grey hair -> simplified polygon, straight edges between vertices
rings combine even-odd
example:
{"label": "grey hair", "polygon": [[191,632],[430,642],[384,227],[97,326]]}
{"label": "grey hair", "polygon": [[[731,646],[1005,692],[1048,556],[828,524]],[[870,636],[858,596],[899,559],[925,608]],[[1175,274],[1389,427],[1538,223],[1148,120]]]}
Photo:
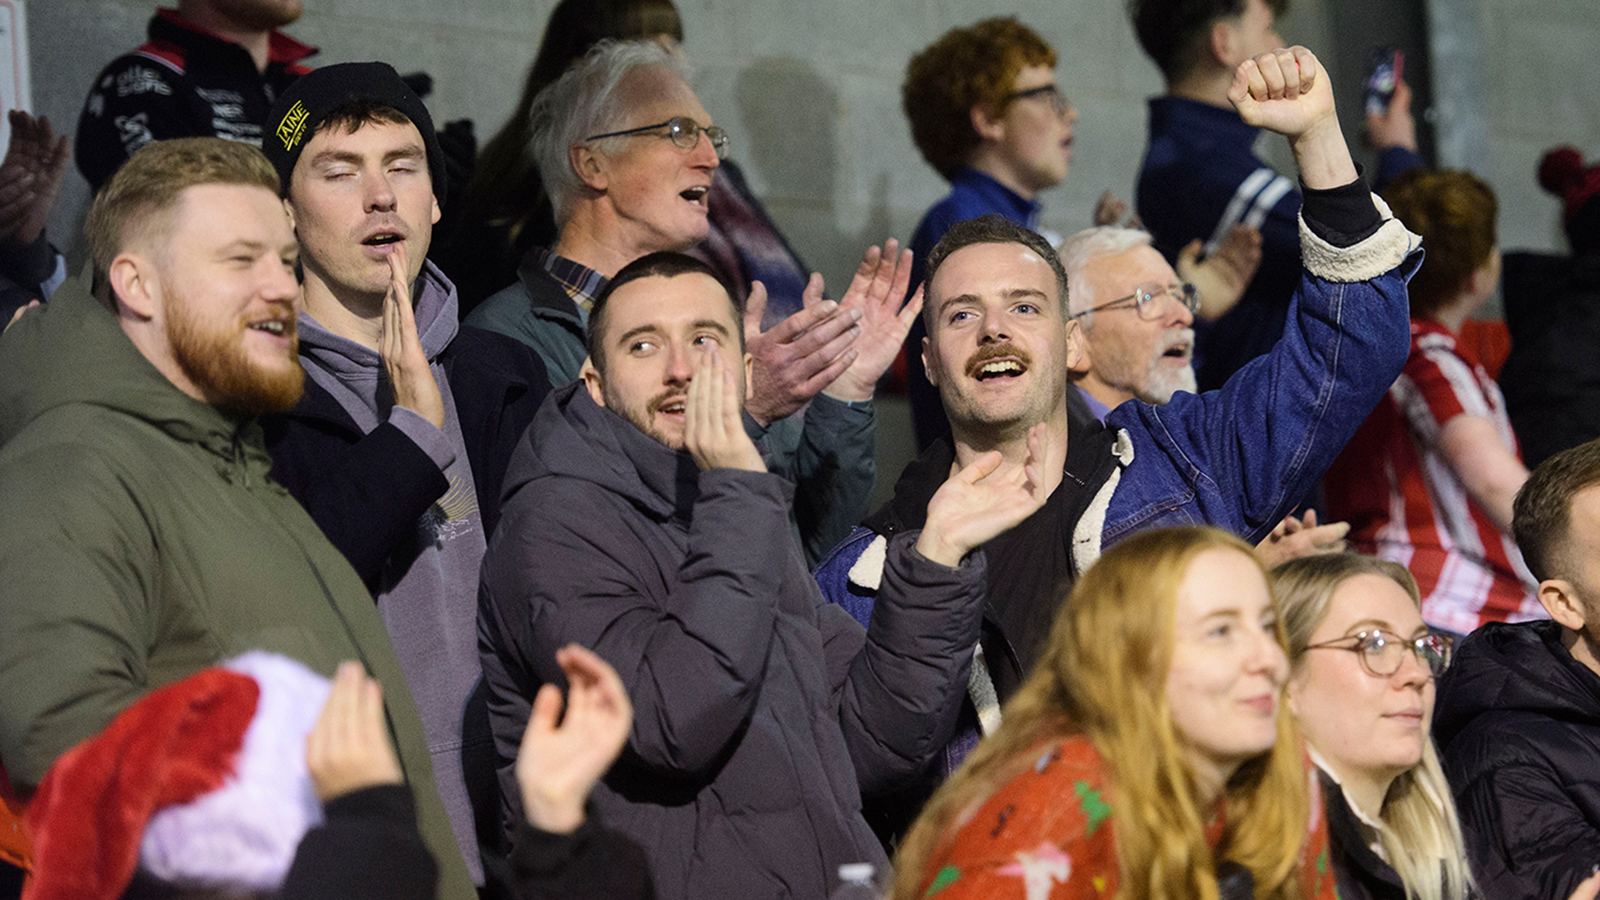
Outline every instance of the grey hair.
{"label": "grey hair", "polygon": [[[688,81],[690,74],[686,59],[652,40],[619,41],[608,39],[598,42],[581,60],[537,95],[529,111],[530,140],[528,149],[553,208],[558,226],[565,223],[585,185],[570,161],[570,147],[583,143],[586,136],[620,129],[628,111],[618,90],[623,80],[636,69],[654,67]],[[603,141],[600,146],[607,151],[615,148],[614,141]]]}
{"label": "grey hair", "polygon": [[[1117,255],[1137,247],[1151,245],[1152,236],[1144,230],[1114,226],[1100,226],[1083,230],[1067,238],[1060,247],[1059,254],[1068,279],[1069,315],[1084,313],[1094,305],[1093,292],[1083,274],[1084,267],[1094,258]],[[1089,328],[1094,318],[1090,313],[1083,318],[1082,325]]]}

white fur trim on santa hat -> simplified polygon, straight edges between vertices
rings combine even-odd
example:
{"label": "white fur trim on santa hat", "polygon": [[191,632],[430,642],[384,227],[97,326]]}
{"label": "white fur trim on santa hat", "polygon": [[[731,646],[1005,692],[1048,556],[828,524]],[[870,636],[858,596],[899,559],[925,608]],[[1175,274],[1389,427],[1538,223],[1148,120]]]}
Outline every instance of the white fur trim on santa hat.
{"label": "white fur trim on santa hat", "polygon": [[141,845],[140,860],[143,867],[161,880],[178,885],[234,886],[259,891],[273,891],[281,886],[302,836],[323,819],[305,761],[306,739],[327,700],[331,683],[299,662],[277,654],[254,650],[223,664],[224,668],[252,677],[261,688],[256,713],[244,737],[234,776],[218,789],[189,804],[165,808],[150,818]]}

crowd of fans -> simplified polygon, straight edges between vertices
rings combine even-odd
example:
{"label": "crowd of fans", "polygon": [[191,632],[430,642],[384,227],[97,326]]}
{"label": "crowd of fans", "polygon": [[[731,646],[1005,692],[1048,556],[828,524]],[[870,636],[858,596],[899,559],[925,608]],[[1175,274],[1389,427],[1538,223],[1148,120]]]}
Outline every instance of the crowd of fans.
{"label": "crowd of fans", "polygon": [[[95,193],[84,230],[90,265],[70,278],[44,227],[71,150],[47,121],[13,111],[0,198],[0,788],[0,895],[34,898],[825,898],[857,890],[902,900],[978,898],[1570,898],[1600,897],[1600,410],[1589,346],[1600,331],[1600,171],[1570,147],[1546,155],[1538,182],[1561,198],[1571,255],[1500,254],[1494,192],[1472,173],[1429,169],[1418,152],[1407,87],[1367,114],[1377,196],[1352,160],[1323,64],[1274,31],[1283,0],[1131,0],[1132,29],[1162,75],[1133,208],[1108,192],[1083,232],[1039,232],[1040,193],[1067,178],[1078,115],[1055,78],[1056,49],[1011,17],[954,29],[908,60],[902,98],[918,151],[951,185],[909,240],[867,248],[851,281],[830,298],[727,157],[738,145],[697,98],[671,0],[564,0],[556,7],[514,116],[475,159],[429,116],[420,82],[379,61],[308,67],[313,50],[276,30],[299,16],[297,0],[181,0],[93,84],[72,142]],[[920,452],[874,511],[875,395],[907,383]],[[1510,354],[1488,359],[1470,334],[1476,309],[1503,293]],[[1254,155],[1263,130],[1288,141],[1297,181]]]}

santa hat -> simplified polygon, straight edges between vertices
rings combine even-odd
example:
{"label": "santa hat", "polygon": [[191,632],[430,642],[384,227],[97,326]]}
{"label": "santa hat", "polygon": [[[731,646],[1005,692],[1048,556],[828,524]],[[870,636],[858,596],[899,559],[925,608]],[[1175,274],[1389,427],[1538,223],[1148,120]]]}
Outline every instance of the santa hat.
{"label": "santa hat", "polygon": [[151,693],[118,716],[104,731],[69,750],[49,769],[29,805],[26,820],[33,843],[33,869],[23,890],[23,900],[115,900],[125,891],[139,865],[161,881],[184,886],[233,887],[251,891],[272,891],[281,885],[301,837],[322,818],[305,763],[305,739],[325,703],[330,683],[293,659],[255,651]]}
{"label": "santa hat", "polygon": [[1538,169],[1538,181],[1546,191],[1561,198],[1564,204],[1563,220],[1574,252],[1600,246],[1600,203],[1592,203],[1600,194],[1600,164],[1587,166],[1579,150],[1569,146],[1553,148],[1544,155]]}

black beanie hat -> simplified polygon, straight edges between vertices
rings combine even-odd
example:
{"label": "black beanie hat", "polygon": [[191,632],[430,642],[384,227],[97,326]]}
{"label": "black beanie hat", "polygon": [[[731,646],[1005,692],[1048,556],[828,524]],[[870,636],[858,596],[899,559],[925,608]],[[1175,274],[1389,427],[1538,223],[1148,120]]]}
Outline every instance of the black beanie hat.
{"label": "black beanie hat", "polygon": [[279,174],[282,194],[287,197],[293,171],[306,143],[329,114],[355,103],[372,103],[392,107],[405,115],[416,126],[424,142],[435,197],[442,206],[446,193],[445,161],[430,115],[420,99],[402,80],[393,67],[381,62],[336,64],[316,69],[299,77],[277,99],[268,118],[266,132],[263,137],[263,151]]}

